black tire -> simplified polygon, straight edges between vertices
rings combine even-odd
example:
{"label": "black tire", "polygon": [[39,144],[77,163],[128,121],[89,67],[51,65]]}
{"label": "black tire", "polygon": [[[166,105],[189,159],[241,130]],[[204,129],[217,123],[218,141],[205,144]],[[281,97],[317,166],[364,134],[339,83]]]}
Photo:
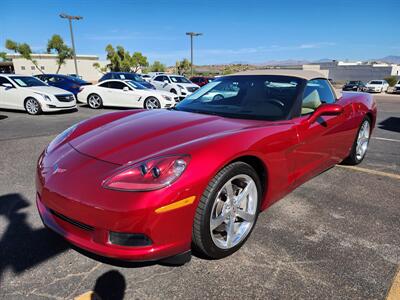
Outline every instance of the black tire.
{"label": "black tire", "polygon": [[[243,162],[235,162],[225,167],[210,181],[200,200],[196,212],[192,232],[192,240],[194,249],[200,252],[208,258],[217,259],[228,256],[235,252],[244,244],[254,228],[258,217],[262,195],[262,186],[258,175],[254,169],[249,165]],[[216,200],[218,191],[220,190],[229,179],[240,174],[244,174],[250,176],[254,181],[256,185],[258,194],[257,205],[254,222],[251,229],[245,237],[234,247],[227,249],[222,249],[215,244],[211,236],[210,221],[213,205]]]}
{"label": "black tire", "polygon": [[99,109],[103,107],[103,105],[102,98],[97,94],[93,93],[89,95],[87,99],[87,102],[90,108],[95,109]]}
{"label": "black tire", "polygon": [[38,115],[42,113],[42,110],[40,104],[35,98],[31,97],[30,97],[26,99],[24,103],[24,107],[26,112],[31,115]]}
{"label": "black tire", "polygon": [[213,101],[216,101],[224,99],[224,96],[220,94],[218,94],[213,97]]}
{"label": "black tire", "polygon": [[144,108],[149,110],[153,109],[157,109],[161,108],[161,106],[160,102],[157,98],[153,97],[149,97],[145,99],[144,104]]}
{"label": "black tire", "polygon": [[175,89],[171,89],[170,92],[177,95],[177,91]]}
{"label": "black tire", "polygon": [[[360,125],[358,130],[350,153],[348,157],[344,160],[343,160],[342,164],[349,165],[356,165],[360,164],[363,160],[365,156],[366,152],[364,154],[361,158],[362,159],[357,158],[357,142],[360,131],[364,123],[364,122],[368,122],[370,130],[369,131],[369,136],[371,132],[371,121],[370,117],[367,116],[366,115]],[[369,142],[370,136],[368,140],[368,144],[369,146]]]}

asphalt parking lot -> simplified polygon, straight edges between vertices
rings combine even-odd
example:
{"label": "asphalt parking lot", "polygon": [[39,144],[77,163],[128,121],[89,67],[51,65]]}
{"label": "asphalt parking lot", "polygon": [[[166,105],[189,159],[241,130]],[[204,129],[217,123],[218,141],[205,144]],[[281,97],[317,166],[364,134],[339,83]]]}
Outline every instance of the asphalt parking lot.
{"label": "asphalt parking lot", "polygon": [[35,204],[34,174],[37,157],[51,139],[62,130],[79,121],[111,109],[94,111],[86,107],[80,107],[78,112],[67,112],[37,116],[29,116],[22,112],[0,111],[0,299],[70,299],[95,289],[105,299],[117,299],[125,293],[125,299],[217,298],[311,299],[385,299],[400,263],[400,96],[376,95],[379,109],[377,127],[372,137],[369,150],[363,163],[356,168],[335,167],[310,181],[260,215],[256,228],[248,241],[242,249],[227,259],[212,261],[194,256],[191,262],[181,267],[174,267],[157,264],[134,264],[118,263],[87,256],[71,246],[61,238],[43,228]]}

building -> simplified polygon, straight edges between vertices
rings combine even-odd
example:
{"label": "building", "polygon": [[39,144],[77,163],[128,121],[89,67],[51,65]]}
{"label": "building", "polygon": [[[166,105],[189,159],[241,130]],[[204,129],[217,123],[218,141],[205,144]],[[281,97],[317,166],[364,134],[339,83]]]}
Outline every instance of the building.
{"label": "building", "polygon": [[366,62],[350,62],[332,61],[330,62],[326,62],[313,64],[303,65],[303,69],[312,70],[327,72],[327,77],[331,79],[336,82],[343,82],[351,80],[360,80],[366,82],[376,79],[376,80],[383,79],[390,76],[395,76],[400,77],[400,65],[394,64],[382,63]]}
{"label": "building", "polygon": [[[8,73],[10,72],[23,75],[35,75],[41,73],[41,72],[51,74],[56,73],[58,68],[57,61],[57,54],[31,54],[32,59],[36,61],[38,68],[30,61],[25,59],[19,54],[7,54],[7,59],[10,61],[0,62],[0,72]],[[79,75],[85,80],[91,82],[96,82],[103,74],[96,69],[92,64],[97,63],[102,67],[106,65],[107,61],[100,61],[98,56],[92,55],[77,55],[77,62]],[[65,63],[61,67],[58,74],[75,74],[75,65],[73,59],[67,59]]]}

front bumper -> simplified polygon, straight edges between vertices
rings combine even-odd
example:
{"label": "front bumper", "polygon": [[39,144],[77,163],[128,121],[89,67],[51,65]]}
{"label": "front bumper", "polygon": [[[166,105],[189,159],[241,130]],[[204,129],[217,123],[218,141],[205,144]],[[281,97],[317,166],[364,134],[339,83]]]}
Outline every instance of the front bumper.
{"label": "front bumper", "polygon": [[[170,188],[166,188],[161,191],[145,192],[122,192],[105,189],[101,187],[103,176],[116,169],[116,165],[96,160],[79,153],[68,145],[65,145],[48,158],[41,156],[36,177],[37,197],[36,201],[39,213],[44,224],[78,247],[99,255],[123,260],[140,261],[160,260],[190,250],[191,240],[191,232],[195,209],[194,205],[184,207],[164,213],[155,213],[156,209],[186,196]],[[146,237],[151,243],[141,246],[123,246],[112,242],[110,238],[111,233],[135,234]],[[52,170],[54,165],[58,166],[56,171]],[[61,155],[63,159],[55,159]]]}

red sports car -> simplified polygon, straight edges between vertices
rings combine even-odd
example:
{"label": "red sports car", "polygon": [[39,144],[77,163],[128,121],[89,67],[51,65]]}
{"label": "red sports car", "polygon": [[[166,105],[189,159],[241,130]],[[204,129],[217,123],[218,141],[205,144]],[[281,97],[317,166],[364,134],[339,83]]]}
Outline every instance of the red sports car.
{"label": "red sports car", "polygon": [[44,224],[79,247],[100,255],[125,260],[137,261],[171,259],[184,261],[189,258],[192,246],[209,258],[220,258],[230,255],[242,246],[253,230],[259,213],[306,181],[338,163],[358,164],[363,160],[376,119],[376,105],[371,95],[363,93],[346,93],[337,95],[329,82],[320,73],[295,70],[265,70],[245,72],[219,78],[199,90],[171,109],[147,111],[143,110],[120,111],[101,115],[80,123],[66,130],[53,140],[40,156],[37,169],[37,205]]}

